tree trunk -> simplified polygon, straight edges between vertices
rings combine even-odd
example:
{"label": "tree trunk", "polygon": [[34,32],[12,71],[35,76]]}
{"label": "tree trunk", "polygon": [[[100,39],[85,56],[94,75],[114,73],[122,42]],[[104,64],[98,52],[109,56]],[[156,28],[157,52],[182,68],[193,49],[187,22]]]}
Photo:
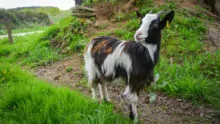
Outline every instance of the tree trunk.
{"label": "tree trunk", "polygon": [[9,44],[13,44],[13,40],[11,28],[7,28],[8,34]]}

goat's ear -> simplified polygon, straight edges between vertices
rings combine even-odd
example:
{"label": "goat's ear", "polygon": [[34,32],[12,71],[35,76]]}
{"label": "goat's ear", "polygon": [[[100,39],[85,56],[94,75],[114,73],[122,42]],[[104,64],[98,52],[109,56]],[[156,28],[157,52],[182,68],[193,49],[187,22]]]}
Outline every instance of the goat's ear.
{"label": "goat's ear", "polygon": [[159,28],[162,29],[166,26],[170,26],[169,25],[172,21],[174,17],[174,11],[173,10],[171,11],[167,14],[166,14],[162,20],[161,20],[159,24]]}
{"label": "goat's ear", "polygon": [[139,19],[143,18],[143,15],[137,10],[136,9],[136,14],[138,18]]}

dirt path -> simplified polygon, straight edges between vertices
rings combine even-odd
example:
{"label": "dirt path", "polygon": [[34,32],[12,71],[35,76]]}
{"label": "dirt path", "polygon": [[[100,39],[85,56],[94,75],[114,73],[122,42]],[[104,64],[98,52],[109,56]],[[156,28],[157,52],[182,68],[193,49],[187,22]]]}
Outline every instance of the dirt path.
{"label": "dirt path", "polygon": [[[141,92],[140,97],[139,108],[140,118],[142,122],[147,124],[150,123],[166,124],[177,123],[182,123],[186,124],[191,123],[195,124],[205,123],[209,124],[212,123],[216,124],[220,122],[220,116],[216,114],[213,110],[206,108],[202,107],[194,106],[191,102],[180,99],[168,97],[161,93],[157,93],[157,100],[153,103],[149,103],[149,98],[147,92]],[[48,81],[51,83],[59,86],[62,85],[70,86],[71,89],[78,90],[86,95],[91,96],[91,91],[87,88],[81,83],[78,82],[83,78],[82,67],[83,60],[81,56],[73,55],[71,58],[65,59],[50,65],[40,67],[36,69],[36,73],[38,77]],[[128,106],[121,102],[120,98],[118,97],[121,91],[124,90],[124,86],[116,82],[120,81],[116,81],[112,84],[109,84],[108,89],[110,96],[110,98],[115,107],[115,111],[123,113],[126,116],[128,116]]]}

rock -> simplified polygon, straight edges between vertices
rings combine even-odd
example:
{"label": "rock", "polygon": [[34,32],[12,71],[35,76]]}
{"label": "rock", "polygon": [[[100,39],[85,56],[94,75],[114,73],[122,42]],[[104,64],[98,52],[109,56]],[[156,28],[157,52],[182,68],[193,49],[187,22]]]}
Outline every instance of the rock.
{"label": "rock", "polygon": [[217,14],[215,15],[220,16],[220,0],[204,0],[204,1],[207,5],[211,7],[211,9],[212,13]]}
{"label": "rock", "polygon": [[97,21],[96,20],[95,27],[98,27],[99,26],[99,22]]}
{"label": "rock", "polygon": [[220,0],[216,0],[215,8],[214,12],[215,10],[216,15],[220,16]]}
{"label": "rock", "polygon": [[220,32],[216,29],[211,27],[210,29],[209,27],[208,34],[208,38],[209,40],[214,46],[219,47],[220,45],[220,41],[219,36],[220,38]]}
{"label": "rock", "polygon": [[92,24],[93,22],[91,20],[87,19],[85,22],[88,24]]}

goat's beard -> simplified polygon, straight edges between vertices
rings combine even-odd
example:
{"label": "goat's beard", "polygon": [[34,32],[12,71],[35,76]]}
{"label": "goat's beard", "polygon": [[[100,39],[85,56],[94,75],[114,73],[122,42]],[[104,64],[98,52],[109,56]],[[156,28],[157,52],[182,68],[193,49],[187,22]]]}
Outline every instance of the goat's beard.
{"label": "goat's beard", "polygon": [[139,39],[135,38],[135,41],[139,43],[145,43],[145,39],[137,40]]}

